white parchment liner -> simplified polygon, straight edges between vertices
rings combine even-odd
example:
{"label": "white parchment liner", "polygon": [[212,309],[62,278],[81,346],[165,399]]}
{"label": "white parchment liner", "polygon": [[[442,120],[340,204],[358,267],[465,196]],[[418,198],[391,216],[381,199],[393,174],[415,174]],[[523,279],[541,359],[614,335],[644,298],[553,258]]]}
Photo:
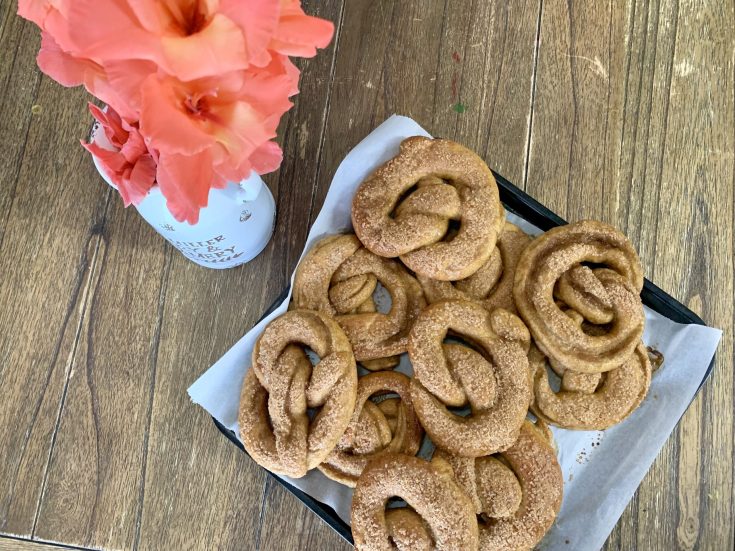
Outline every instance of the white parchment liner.
{"label": "white parchment liner", "polygon": [[[643,404],[625,422],[605,431],[574,431],[553,429],[565,482],[563,506],[555,524],[539,546],[542,550],[597,550],[602,546],[665,442],[694,396],[714,354],[721,335],[720,330],[702,326],[678,324],[647,308],[644,342],[661,351],[665,358],[665,365],[654,374],[649,394]],[[347,155],[336,171],[324,204],[307,238],[304,253],[322,236],[351,229],[350,210],[352,196],[360,182],[380,165],[397,154],[400,141],[412,135],[430,135],[412,119],[394,115],[372,132]],[[256,339],[270,320],[286,311],[291,297],[291,292],[278,308],[254,327],[187,390],[193,402],[200,405],[225,426],[238,433],[237,415],[240,389],[244,375],[250,364],[251,353]],[[330,506],[348,523],[352,490],[333,481],[315,470],[302,479],[284,478],[317,500]],[[531,224],[509,213],[508,219],[533,235],[542,233]],[[404,354],[401,370],[410,373],[410,366]]]}

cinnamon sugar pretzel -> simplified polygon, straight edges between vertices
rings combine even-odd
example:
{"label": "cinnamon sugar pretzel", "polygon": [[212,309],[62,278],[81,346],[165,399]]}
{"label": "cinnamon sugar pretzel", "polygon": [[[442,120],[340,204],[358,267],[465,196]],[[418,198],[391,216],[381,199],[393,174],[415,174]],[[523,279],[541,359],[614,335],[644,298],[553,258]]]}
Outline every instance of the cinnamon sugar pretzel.
{"label": "cinnamon sugar pretzel", "polygon": [[[275,473],[299,478],[323,461],[335,446],[347,427],[355,406],[357,382],[357,372],[354,358],[347,338],[335,321],[318,312],[297,310],[288,312],[270,322],[257,341],[252,355],[252,366],[246,374],[241,393],[239,417],[240,436],[246,450],[257,463]],[[321,359],[314,367],[305,353],[306,347],[312,349]],[[318,410],[311,420],[307,411],[311,408]]]}
{"label": "cinnamon sugar pretzel", "polygon": [[[375,254],[391,258],[399,256],[405,265],[417,274],[434,279],[451,281],[466,278],[478,270],[491,255],[504,222],[497,185],[491,172],[483,160],[469,149],[449,140],[412,137],[402,141],[398,155],[380,167],[359,186],[353,199],[352,208],[353,227],[360,241]],[[450,231],[450,221],[459,227],[455,233]]]}

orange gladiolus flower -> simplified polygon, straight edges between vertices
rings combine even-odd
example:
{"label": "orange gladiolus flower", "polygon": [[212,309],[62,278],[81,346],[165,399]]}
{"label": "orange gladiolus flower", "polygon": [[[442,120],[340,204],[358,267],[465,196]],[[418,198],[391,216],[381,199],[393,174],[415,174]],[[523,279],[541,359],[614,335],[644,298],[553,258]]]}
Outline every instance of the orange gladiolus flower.
{"label": "orange gladiolus flower", "polygon": [[298,92],[299,72],[287,55],[309,57],[328,44],[334,31],[332,23],[305,14],[298,0],[19,0],[18,14],[36,23],[42,30],[42,45],[37,61],[43,71],[66,87],[82,84],[110,107],[106,113],[91,108],[116,151],[107,151],[92,143],[85,146],[96,156],[119,189],[126,205],[143,200],[152,185],[159,185],[175,218],[196,224],[200,208],[207,205],[209,189],[247,178],[253,169],[261,174],[276,170],[282,161],[281,149],[273,140],[281,116],[293,105],[288,98]]}
{"label": "orange gladiolus flower", "polygon": [[165,73],[186,81],[217,75],[254,66],[265,67],[271,60],[270,47],[276,53],[314,56],[317,47],[324,47],[332,37],[333,27],[330,22],[306,16],[301,9],[298,1],[280,2],[276,0],[166,0],[74,0],[68,10],[70,48],[86,58],[111,60],[140,59],[155,62]]}
{"label": "orange gladiolus flower", "polygon": [[112,149],[101,148],[97,143],[81,144],[97,158],[106,174],[117,188],[126,206],[139,203],[148,194],[156,179],[157,153],[147,146],[137,127],[129,124],[124,120],[113,110],[108,108],[106,113],[93,104],[89,104],[89,108],[95,119],[99,122]]}
{"label": "orange gladiolus flower", "polygon": [[199,209],[207,204],[209,187],[223,187],[227,181],[240,181],[250,175],[254,162],[259,170],[276,168],[280,160],[280,148],[268,141],[275,137],[279,119],[292,105],[287,97],[293,93],[298,72],[286,57],[274,57],[268,67],[254,71],[238,71],[219,76],[184,82],[169,76],[154,75],[148,78],[141,88],[142,100],[140,127],[152,147],[160,152],[158,182],[172,212],[194,224],[197,219]]}

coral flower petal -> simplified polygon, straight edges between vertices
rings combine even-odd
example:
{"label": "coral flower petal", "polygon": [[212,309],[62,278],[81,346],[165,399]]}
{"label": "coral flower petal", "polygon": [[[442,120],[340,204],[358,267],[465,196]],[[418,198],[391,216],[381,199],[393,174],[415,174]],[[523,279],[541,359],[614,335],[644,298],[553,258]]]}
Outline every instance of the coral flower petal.
{"label": "coral flower petal", "polygon": [[134,204],[139,204],[147,195],[155,183],[156,179],[157,164],[150,155],[146,155],[139,158],[131,170],[128,181],[123,182],[130,200]]}
{"label": "coral flower petal", "polygon": [[316,48],[324,48],[329,44],[334,32],[334,25],[329,21],[305,15],[294,15],[281,18],[278,28],[271,41],[270,48],[283,54],[304,57],[313,57],[316,53]]}
{"label": "coral flower petal", "polygon": [[270,141],[263,144],[253,152],[249,159],[252,164],[252,168],[259,174],[266,174],[274,171],[278,169],[283,159],[283,153],[279,145],[274,142]]}
{"label": "coral flower petal", "polygon": [[87,60],[80,60],[62,50],[56,42],[51,34],[42,30],[41,39],[41,47],[38,54],[37,61],[39,68],[50,77],[64,86],[70,87],[77,86],[84,83],[86,73],[94,63]]}
{"label": "coral flower petal", "polygon": [[248,4],[247,9],[243,9],[242,0],[220,0],[218,11],[236,23],[242,30],[246,44],[247,58],[254,66],[265,66],[270,60],[270,55],[266,49],[278,25],[280,9],[279,2],[272,0],[251,0]]}
{"label": "coral flower petal", "polygon": [[162,37],[161,41],[166,61],[164,68],[170,73],[176,75],[182,80],[187,81],[240,69],[246,68],[248,64],[245,41],[239,27],[225,16],[219,14],[214,16],[209,24],[199,32],[190,36],[181,36]]}
{"label": "coral flower petal", "polygon": [[189,155],[194,155],[215,144],[215,138],[203,129],[204,123],[186,108],[186,102],[192,99],[186,94],[192,90],[170,79],[161,79],[151,75],[142,86],[142,106],[140,120],[141,130],[154,148],[176,154]]}
{"label": "coral flower petal", "polygon": [[166,200],[168,209],[178,221],[185,221],[191,224],[197,224],[199,217],[199,210],[207,205],[209,190],[213,185],[218,177],[212,167],[212,159],[209,151],[204,151],[195,155],[171,155],[161,153],[157,173],[157,181]]}

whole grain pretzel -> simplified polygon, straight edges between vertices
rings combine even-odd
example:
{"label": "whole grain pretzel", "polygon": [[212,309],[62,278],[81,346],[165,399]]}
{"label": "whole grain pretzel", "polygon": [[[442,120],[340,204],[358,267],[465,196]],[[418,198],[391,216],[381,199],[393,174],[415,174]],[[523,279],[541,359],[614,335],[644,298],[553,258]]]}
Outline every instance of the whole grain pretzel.
{"label": "whole grain pretzel", "polygon": [[[397,262],[377,256],[362,246],[354,234],[347,234],[327,237],[318,242],[303,259],[297,269],[294,281],[293,307],[316,310],[335,318],[347,335],[352,345],[356,359],[369,369],[375,370],[393,367],[398,363],[397,355],[406,351],[408,333],[415,318],[425,304],[422,289],[416,280]],[[389,313],[378,312],[373,299],[373,294],[379,282],[391,295],[391,307]]]}
{"label": "whole grain pretzel", "polygon": [[[478,545],[478,527],[471,501],[450,474],[421,459],[401,454],[390,453],[381,455],[368,463],[358,481],[353,497],[351,512],[351,525],[356,551],[368,551],[429,549],[444,550],[475,550]],[[386,502],[395,497],[403,499],[410,508],[386,510]]]}
{"label": "whole grain pretzel", "polygon": [[[356,406],[349,425],[335,448],[318,468],[328,477],[347,486],[354,487],[366,464],[379,455],[392,452],[415,455],[420,448],[423,432],[413,409],[410,394],[410,378],[400,372],[376,372],[361,377],[358,381]],[[368,399],[376,395],[396,394],[398,398],[387,398],[376,404]]]}
{"label": "whole grain pretzel", "polygon": [[[412,137],[402,141],[398,155],[380,167],[358,187],[352,202],[352,220],[355,231],[361,242],[375,254],[391,258],[399,256],[406,266],[416,273],[433,279],[450,281],[466,278],[475,272],[486,262],[493,250],[505,220],[495,179],[483,160],[469,149],[449,140]],[[451,223],[458,226],[456,233],[450,230]]]}
{"label": "whole grain pretzel", "polygon": [[[514,294],[517,308],[541,351],[559,368],[586,373],[599,373],[617,368],[629,358],[640,341],[643,332],[644,316],[640,295],[643,283],[643,276],[639,258],[627,238],[613,227],[601,222],[587,220],[551,229],[532,241],[523,251],[515,273]],[[585,323],[580,324],[566,312],[570,309],[584,317]]]}
{"label": "whole grain pretzel", "polygon": [[[416,321],[409,337],[408,353],[415,372],[411,388],[413,403],[422,425],[436,445],[455,454],[475,457],[491,454],[505,449],[515,441],[526,414],[531,397],[531,384],[527,353],[530,343],[529,332],[518,317],[502,309],[490,312],[477,303],[453,300],[437,302],[425,308]],[[469,346],[444,342],[449,332],[454,336],[463,339]],[[462,417],[447,408],[470,407],[470,414]]]}
{"label": "whole grain pretzel", "polygon": [[472,501],[479,524],[479,551],[507,551],[530,550],[541,540],[553,523],[561,506],[563,490],[562,472],[547,432],[526,420],[522,426],[517,440],[511,447],[498,455],[473,458],[461,457],[437,450],[432,463],[446,462],[452,468],[455,478]]}
{"label": "whole grain pretzel", "polygon": [[[252,366],[246,374],[241,393],[239,419],[240,437],[246,450],[257,463],[275,473],[298,478],[323,461],[335,446],[349,423],[355,405],[357,382],[356,365],[348,339],[336,322],[318,311],[295,310],[286,313],[270,322],[256,342],[252,357]],[[306,353],[307,347],[319,356],[320,361],[313,367]],[[311,420],[308,409],[316,410]]]}
{"label": "whole grain pretzel", "polygon": [[513,294],[513,286],[516,266],[522,252],[531,240],[521,229],[507,221],[504,228],[490,257],[479,270],[467,278],[453,282],[435,280],[418,275],[417,277],[423,288],[427,302],[432,303],[440,300],[453,299],[473,300],[479,302],[489,310],[500,307],[515,314],[516,310]]}

